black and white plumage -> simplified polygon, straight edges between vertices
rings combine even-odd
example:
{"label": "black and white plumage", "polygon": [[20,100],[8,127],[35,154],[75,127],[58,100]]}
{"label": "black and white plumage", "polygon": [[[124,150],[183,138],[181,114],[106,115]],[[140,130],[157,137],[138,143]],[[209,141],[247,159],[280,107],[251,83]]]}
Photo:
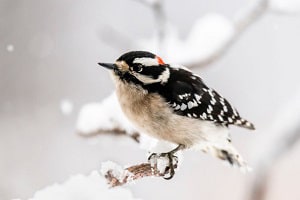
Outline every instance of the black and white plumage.
{"label": "black and white plumage", "polygon": [[171,71],[170,76],[168,83],[164,85],[160,92],[161,95],[164,96],[174,110],[175,113],[186,116],[192,118],[197,118],[201,120],[213,121],[217,124],[228,126],[228,125],[232,124],[251,129],[255,129],[254,128],[253,124],[244,119],[242,119],[236,109],[230,105],[228,101],[214,90],[206,86],[200,77],[187,70],[183,68],[173,68],[169,66]]}
{"label": "black and white plumage", "polygon": [[[241,168],[247,168],[247,164],[238,153],[231,143],[228,126],[235,125],[250,129],[254,129],[254,125],[241,117],[235,108],[223,97],[214,90],[206,86],[202,79],[184,67],[166,64],[162,60],[161,58],[149,52],[141,51],[134,51],[123,54],[115,63],[99,63],[100,65],[112,70],[112,76],[115,82],[117,94],[121,107],[125,114],[136,126],[138,130],[160,139],[176,143],[181,147],[176,149],[177,151],[183,147],[187,148],[195,146],[199,146],[203,151],[208,152]],[[172,155],[175,151],[171,151]]]}

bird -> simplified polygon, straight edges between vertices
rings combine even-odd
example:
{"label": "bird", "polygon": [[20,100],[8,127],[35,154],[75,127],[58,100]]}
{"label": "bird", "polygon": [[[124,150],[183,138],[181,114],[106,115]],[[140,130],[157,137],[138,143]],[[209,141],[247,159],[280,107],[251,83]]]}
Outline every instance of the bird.
{"label": "bird", "polygon": [[174,154],[178,151],[195,147],[199,148],[203,151],[223,160],[241,169],[248,169],[248,165],[232,144],[229,128],[230,125],[234,125],[251,130],[255,129],[254,124],[241,117],[237,110],[222,96],[216,91],[206,85],[201,77],[182,65],[166,64],[161,57],[147,51],[132,51],[122,54],[114,63],[97,63],[103,67],[109,69],[112,79],[115,84],[117,97],[123,112],[136,128],[138,130],[160,140],[168,141],[177,145],[176,148],[168,152],[158,154],[154,152],[148,159],[150,160],[155,157],[167,157],[169,160],[168,170],[170,175],[164,179],[171,179],[175,174],[173,161],[177,158]]}

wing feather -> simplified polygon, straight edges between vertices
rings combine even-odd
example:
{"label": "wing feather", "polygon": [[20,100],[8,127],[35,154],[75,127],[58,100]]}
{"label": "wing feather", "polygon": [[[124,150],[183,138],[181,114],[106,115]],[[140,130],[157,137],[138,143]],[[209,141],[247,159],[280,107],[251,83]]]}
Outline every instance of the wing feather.
{"label": "wing feather", "polygon": [[170,106],[176,114],[192,118],[203,120],[212,121],[218,124],[226,125],[233,124],[240,126],[251,129],[255,129],[254,128],[253,124],[244,119],[241,118],[237,110],[223,97],[211,88],[207,87],[199,76],[195,75],[191,72],[184,69],[173,69],[169,82],[165,87],[165,89],[163,92]]}

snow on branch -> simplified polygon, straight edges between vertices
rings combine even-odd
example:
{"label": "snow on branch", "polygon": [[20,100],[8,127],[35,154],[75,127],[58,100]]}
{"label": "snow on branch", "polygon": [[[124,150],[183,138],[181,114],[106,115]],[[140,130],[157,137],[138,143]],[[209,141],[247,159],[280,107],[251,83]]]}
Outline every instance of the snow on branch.
{"label": "snow on branch", "polygon": [[[166,162],[163,161],[165,160],[162,160],[156,163],[144,163],[124,168],[110,161],[108,161],[102,164],[101,174],[107,179],[107,183],[112,187],[120,186],[126,184],[130,183],[136,180],[147,177],[163,177],[168,174],[168,170],[166,170]],[[177,165],[175,165],[175,168],[177,168]]]}
{"label": "snow on branch", "polygon": [[[191,68],[202,67],[206,66],[218,60],[227,52],[230,48],[250,26],[261,18],[266,12],[279,10],[291,13],[300,12],[300,4],[298,0],[258,0],[252,1],[243,8],[238,11],[233,20],[230,20],[219,14],[208,14],[196,21],[188,36],[184,40],[180,38],[176,28],[171,26],[171,23],[167,21],[162,6],[162,1],[154,1],[139,0],[147,5],[151,5],[150,7],[153,11],[156,22],[159,26],[159,31],[163,37],[155,35],[150,39],[144,39],[138,42],[137,47],[162,54],[165,59],[170,62],[179,64],[183,64]],[[157,4],[160,8],[159,13],[153,5]]]}
{"label": "snow on branch", "polygon": [[[158,157],[149,160],[147,163],[142,163],[130,166],[130,167],[126,166],[124,167],[110,161],[102,163],[101,172],[103,176],[107,179],[107,183],[112,187],[120,186],[126,184],[133,182],[135,180],[141,179],[147,177],[167,177],[170,173],[169,164],[169,160],[165,157]],[[162,141],[155,139],[141,133],[140,142],[139,144],[141,149],[147,150],[150,154],[152,152],[156,152],[160,153],[163,152],[167,152],[177,146],[177,145],[166,141]],[[178,169],[182,162],[183,158],[181,151],[176,153],[176,158],[173,162],[174,169]]]}
{"label": "snow on branch", "polygon": [[173,43],[168,44],[168,57],[167,58],[173,62],[185,64],[187,66],[191,68],[202,67],[206,66],[216,61],[224,55],[246,29],[264,14],[268,7],[268,0],[257,0],[239,11],[234,20],[230,20],[218,14],[208,14],[201,19],[197,20],[185,41],[178,39],[177,35],[173,36]]}
{"label": "snow on branch", "polygon": [[[146,38],[138,40],[136,38],[132,39],[126,39],[126,41],[131,41],[130,46],[132,48],[148,50],[159,54],[167,61],[171,63],[182,64],[192,68],[204,67],[219,60],[222,56],[226,54],[230,48],[250,26],[261,18],[265,13],[270,12],[289,14],[296,13],[300,13],[300,4],[299,0],[254,0],[244,7],[238,10],[233,20],[228,19],[222,15],[210,13],[199,19],[195,23],[185,40],[180,38],[177,30],[167,19],[163,4],[164,0],[134,0],[148,7],[153,13],[156,25],[156,28],[152,38]],[[103,38],[103,41],[111,41],[114,43],[123,37],[114,37],[114,31],[110,31],[109,37],[114,39]]]}
{"label": "snow on branch", "polygon": [[236,35],[237,36],[243,32],[245,30],[252,24],[255,22],[268,10],[269,0],[257,0],[253,2],[252,2],[246,7],[240,10],[236,15],[233,21],[234,25],[235,28],[237,32]]}
{"label": "snow on branch", "polygon": [[87,104],[82,107],[78,117],[77,124],[77,131],[81,136],[85,137],[89,137],[101,134],[108,133],[112,133],[116,135],[127,135],[134,139],[138,143],[140,134],[136,131],[128,120],[124,115],[117,100],[116,94],[114,92],[100,103],[91,103]]}

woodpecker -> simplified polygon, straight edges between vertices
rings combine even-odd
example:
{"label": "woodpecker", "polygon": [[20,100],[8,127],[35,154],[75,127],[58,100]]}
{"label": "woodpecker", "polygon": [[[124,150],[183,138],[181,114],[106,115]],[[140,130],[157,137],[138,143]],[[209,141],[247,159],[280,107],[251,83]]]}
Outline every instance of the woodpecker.
{"label": "woodpecker", "polygon": [[186,148],[196,147],[221,159],[227,161],[232,165],[244,169],[248,168],[247,164],[232,144],[229,132],[229,125],[235,125],[252,130],[256,129],[253,124],[240,116],[237,110],[222,96],[203,82],[202,78],[183,66],[167,64],[158,56],[152,53],[144,51],[131,51],[122,55],[113,63],[97,63],[110,70],[113,79],[116,86],[116,93],[123,112],[138,130],[160,140],[165,140],[177,144],[176,148],[169,152],[158,154],[154,153],[149,158],[166,156],[169,160],[169,177],[164,177],[167,179],[173,178],[174,172],[173,160],[176,158],[175,153]]}

